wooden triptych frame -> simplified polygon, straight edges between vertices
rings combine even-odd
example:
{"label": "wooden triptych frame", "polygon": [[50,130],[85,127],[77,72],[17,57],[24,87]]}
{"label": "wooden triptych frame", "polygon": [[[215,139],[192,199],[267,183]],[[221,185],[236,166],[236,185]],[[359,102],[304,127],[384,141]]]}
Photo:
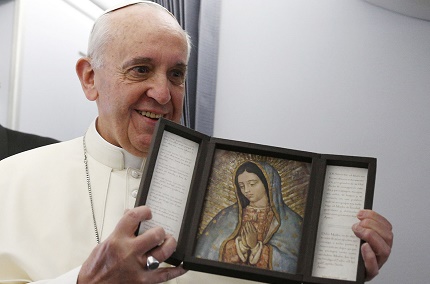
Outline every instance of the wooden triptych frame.
{"label": "wooden triptych frame", "polygon": [[135,206],[148,205],[153,213],[153,220],[140,223],[137,235],[154,226],[162,226],[177,239],[177,250],[166,262],[175,265],[183,264],[185,269],[269,283],[364,283],[365,270],[360,251],[361,242],[351,231],[352,224],[359,221],[355,217],[359,210],[372,208],[376,171],[376,158],[335,155],[328,155],[210,137],[167,120],[160,119],[153,137]]}

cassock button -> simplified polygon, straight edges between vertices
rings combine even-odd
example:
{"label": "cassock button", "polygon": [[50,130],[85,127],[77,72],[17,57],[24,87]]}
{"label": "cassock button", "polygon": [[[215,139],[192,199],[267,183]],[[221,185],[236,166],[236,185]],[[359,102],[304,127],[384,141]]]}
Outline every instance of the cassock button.
{"label": "cassock button", "polygon": [[131,173],[131,175],[132,177],[137,179],[138,178],[140,177],[139,171],[138,173],[136,170],[133,170]]}
{"label": "cassock button", "polygon": [[136,189],[132,191],[131,194],[132,197],[135,198],[137,197],[138,190]]}

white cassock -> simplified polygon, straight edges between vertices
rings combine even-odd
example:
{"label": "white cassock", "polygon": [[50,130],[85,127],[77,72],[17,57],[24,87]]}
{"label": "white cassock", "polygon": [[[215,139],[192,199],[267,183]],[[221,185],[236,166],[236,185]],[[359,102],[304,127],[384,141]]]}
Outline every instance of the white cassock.
{"label": "white cassock", "polygon": [[[39,148],[10,157],[0,162],[0,283],[26,283],[30,282],[72,284],[76,283],[80,267],[97,244],[94,230],[93,219],[84,163],[83,136],[72,140]],[[109,236],[127,208],[133,208],[143,169],[143,159],[132,155],[122,149],[108,143],[97,133],[94,121],[90,126],[85,136],[93,202],[97,226],[102,241]],[[251,283],[248,281],[189,271],[184,275],[167,283]]]}

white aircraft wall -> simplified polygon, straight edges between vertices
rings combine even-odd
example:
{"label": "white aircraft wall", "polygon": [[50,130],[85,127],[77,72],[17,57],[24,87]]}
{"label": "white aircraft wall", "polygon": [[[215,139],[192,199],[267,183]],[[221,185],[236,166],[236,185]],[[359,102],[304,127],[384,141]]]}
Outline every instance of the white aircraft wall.
{"label": "white aircraft wall", "polygon": [[[16,73],[7,75],[17,78],[17,85],[5,84],[9,89],[2,90],[0,124],[22,131],[51,137],[61,140],[66,140],[83,135],[89,124],[97,115],[95,102],[89,102],[85,97],[75,72],[76,61],[86,52],[87,43],[93,20],[64,2],[56,0],[35,1],[29,0],[21,0],[11,4],[19,5],[17,13],[10,9],[4,12],[14,13],[20,18],[14,22],[19,24],[19,32],[14,32],[18,39],[14,44],[13,41],[0,43],[7,50],[11,43],[17,54],[17,60],[13,62]],[[15,27],[6,25],[1,28],[7,30],[11,37]],[[3,64],[1,69],[9,69],[9,64]],[[11,78],[5,78],[4,82],[9,83]],[[11,100],[16,100],[15,104],[11,105]]]}
{"label": "white aircraft wall", "polygon": [[327,0],[289,1],[265,0],[223,1],[221,12],[219,57],[214,136],[327,154],[372,156],[378,159],[374,209],[389,219],[394,227],[394,245],[391,257],[373,283],[428,283],[430,278],[428,237],[430,233],[429,219],[430,181],[430,22],[397,14],[362,1]]}

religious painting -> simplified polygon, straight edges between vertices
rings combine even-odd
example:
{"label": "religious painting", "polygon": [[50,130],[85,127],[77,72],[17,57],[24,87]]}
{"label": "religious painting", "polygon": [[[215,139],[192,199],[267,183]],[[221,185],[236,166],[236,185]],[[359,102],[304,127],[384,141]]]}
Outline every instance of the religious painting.
{"label": "religious painting", "polygon": [[184,269],[268,283],[319,283],[323,284],[342,283],[364,283],[365,275],[364,263],[360,253],[360,241],[350,229],[356,221],[356,212],[362,208],[371,209],[376,175],[376,158],[366,157],[321,154],[252,143],[211,137],[161,118],[151,144],[135,206],[146,205],[152,208],[152,219],[141,222],[137,233],[159,225],[178,240],[176,250],[165,262],[174,265],[183,265]]}
{"label": "religious painting", "polygon": [[194,257],[201,259],[215,260],[221,262],[294,274],[297,270],[304,214],[307,200],[311,169],[311,163],[306,162],[220,149],[216,149],[207,188],[194,251]]}

